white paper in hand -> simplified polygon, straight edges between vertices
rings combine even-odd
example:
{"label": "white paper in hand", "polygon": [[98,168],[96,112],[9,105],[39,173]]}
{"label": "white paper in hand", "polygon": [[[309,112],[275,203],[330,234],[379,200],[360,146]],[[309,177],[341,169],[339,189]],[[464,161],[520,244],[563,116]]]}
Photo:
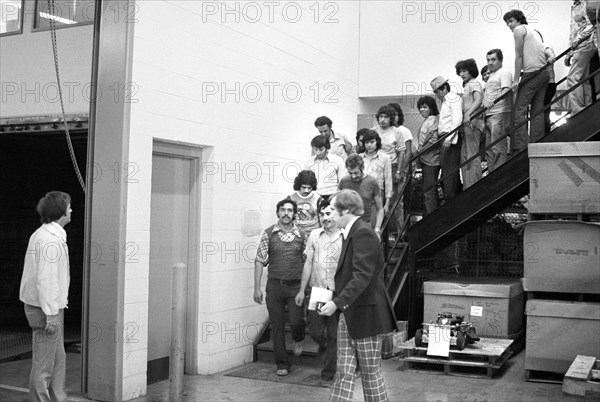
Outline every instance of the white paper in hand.
{"label": "white paper in hand", "polygon": [[429,326],[427,355],[430,355],[447,357],[449,356],[450,340],[450,328],[447,326],[442,326],[431,324]]}
{"label": "white paper in hand", "polygon": [[317,302],[321,302],[325,303],[332,300],[333,291],[327,289],[318,287],[312,287],[311,293],[308,306],[308,310],[316,310],[316,306]]}

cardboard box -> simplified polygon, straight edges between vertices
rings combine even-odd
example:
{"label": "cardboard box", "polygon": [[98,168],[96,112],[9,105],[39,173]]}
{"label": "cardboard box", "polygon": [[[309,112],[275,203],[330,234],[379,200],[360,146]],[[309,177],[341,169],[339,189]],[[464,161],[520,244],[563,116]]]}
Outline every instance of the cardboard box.
{"label": "cardboard box", "polygon": [[539,143],[529,144],[530,188],[529,212],[534,213],[600,213],[600,142],[573,142],[571,143]]}
{"label": "cardboard box", "polygon": [[600,224],[577,221],[529,221],[524,224],[524,270],[523,287],[525,291],[600,294]]}
{"label": "cardboard box", "polygon": [[424,322],[428,323],[436,320],[439,313],[451,313],[464,316],[464,320],[473,323],[478,335],[485,337],[508,338],[515,338],[523,326],[524,294],[520,279],[502,278],[453,278],[448,280],[441,279],[424,282]]}
{"label": "cardboard box", "polygon": [[566,373],[574,359],[577,355],[600,356],[600,303],[559,301],[555,300],[528,300],[526,304],[526,315],[527,321],[526,332],[525,369],[561,373]]}
{"label": "cardboard box", "polygon": [[408,321],[397,321],[398,330],[385,334],[383,339],[382,346],[382,358],[387,359],[399,355],[404,351],[400,347],[408,338],[407,334],[408,326]]}

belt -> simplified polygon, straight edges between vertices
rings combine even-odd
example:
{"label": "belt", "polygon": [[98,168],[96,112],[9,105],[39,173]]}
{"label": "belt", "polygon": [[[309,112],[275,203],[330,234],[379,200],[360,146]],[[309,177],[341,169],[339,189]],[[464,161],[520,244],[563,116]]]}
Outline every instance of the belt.
{"label": "belt", "polygon": [[286,286],[290,286],[298,284],[301,282],[301,279],[289,279],[287,280],[283,279],[271,278],[270,280],[280,284],[281,285]]}

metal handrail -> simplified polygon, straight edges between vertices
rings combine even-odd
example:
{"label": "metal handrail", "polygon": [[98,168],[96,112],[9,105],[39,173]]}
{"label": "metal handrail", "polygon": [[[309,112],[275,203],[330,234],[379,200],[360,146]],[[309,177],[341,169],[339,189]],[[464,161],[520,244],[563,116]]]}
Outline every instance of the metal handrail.
{"label": "metal handrail", "polygon": [[[417,161],[422,155],[437,147],[441,146],[445,139],[458,132],[464,127],[465,123],[463,121],[458,127],[446,134],[440,137],[434,143],[430,144],[412,156],[408,163],[405,171],[407,179],[399,190],[395,201],[387,215],[384,219],[381,229],[384,232],[403,198],[411,178],[410,171],[413,162]],[[596,71],[581,79],[579,83],[566,91],[547,105],[543,110],[521,123],[517,127],[513,127],[491,144],[486,145],[485,150],[489,149],[509,136],[512,132],[526,124],[534,117],[543,112],[562,99],[569,93],[585,83],[591,78],[598,74],[599,70]],[[591,37],[591,33],[581,38],[575,46],[568,48],[558,55],[552,63],[549,61],[532,75],[522,80],[519,84],[519,88],[547,69],[582,43]],[[455,170],[446,175],[444,174],[434,185],[422,190],[424,192],[438,186],[442,181],[458,173],[461,167],[465,166],[480,155],[479,153],[464,162]],[[513,89],[500,96],[493,102],[492,106],[509,97],[512,101]],[[482,108],[471,117],[470,121],[485,113],[486,109]],[[407,227],[398,228],[398,237],[400,237]],[[558,83],[564,82],[565,77]]]}
{"label": "metal handrail", "polygon": [[[456,133],[464,127],[465,121],[455,129],[441,137],[435,142],[414,154],[407,164],[405,170],[407,179],[401,184],[396,199],[387,215],[385,216],[380,230],[384,233],[388,226],[398,207],[403,200],[407,189],[411,187],[412,176],[411,171],[412,163],[418,160],[420,156],[441,145],[445,139]],[[574,90],[584,84],[600,72],[599,68],[582,79],[575,85],[554,99],[539,112],[525,120],[516,127],[514,127],[514,120],[506,134],[486,146],[484,150],[487,150],[503,140],[516,130],[526,124],[534,117],[541,113],[543,113],[565,97]],[[534,74],[522,80],[519,84],[519,88],[551,66],[578,46],[592,35],[592,33],[584,37],[573,47],[567,49],[555,58],[554,62],[548,62]],[[422,190],[424,192],[438,186],[442,181],[458,173],[461,168],[480,156],[481,152],[460,164],[458,168],[446,175],[444,174],[441,179],[431,186]],[[410,214],[406,212],[405,220],[399,229],[392,249],[395,249],[397,244],[403,236],[410,223]],[[392,275],[388,278],[390,284],[394,280],[396,275],[403,271],[398,269],[404,256],[408,254],[403,252],[400,261],[396,262]],[[502,95],[493,102],[492,106],[507,98],[512,102],[513,90],[511,90]],[[487,109],[481,108],[471,117],[469,122],[485,113]],[[405,281],[403,280],[399,288],[395,290],[395,300],[402,290]],[[565,77],[557,82],[557,86],[564,81],[568,77]],[[387,245],[388,239],[382,237],[382,242]],[[386,256],[386,264],[390,262]]]}

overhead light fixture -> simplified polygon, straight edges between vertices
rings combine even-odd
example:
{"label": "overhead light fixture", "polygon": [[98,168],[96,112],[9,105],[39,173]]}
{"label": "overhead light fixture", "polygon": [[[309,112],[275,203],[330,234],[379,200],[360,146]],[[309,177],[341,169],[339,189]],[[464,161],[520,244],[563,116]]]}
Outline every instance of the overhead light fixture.
{"label": "overhead light fixture", "polygon": [[46,18],[44,19],[52,20],[65,24],[76,24],[77,22],[75,21],[60,17],[43,12],[40,12],[39,14],[41,18]]}

